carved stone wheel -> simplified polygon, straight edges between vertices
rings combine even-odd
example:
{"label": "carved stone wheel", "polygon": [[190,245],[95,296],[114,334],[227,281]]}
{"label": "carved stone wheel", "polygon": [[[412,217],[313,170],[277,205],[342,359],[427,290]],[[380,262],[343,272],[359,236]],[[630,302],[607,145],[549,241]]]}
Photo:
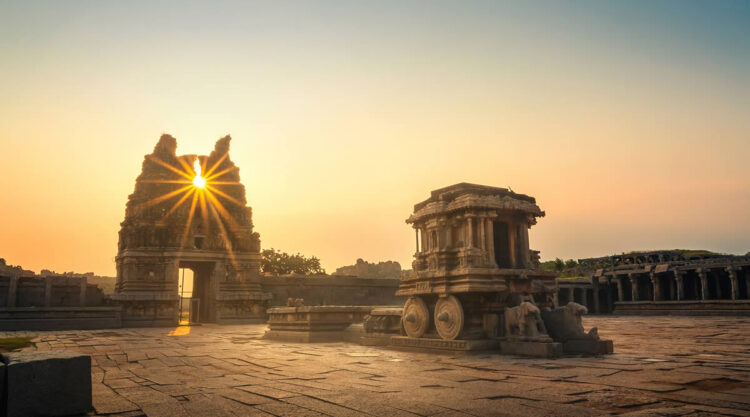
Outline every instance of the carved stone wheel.
{"label": "carved stone wheel", "polygon": [[461,334],[464,324],[464,313],[461,302],[454,296],[451,295],[447,297],[439,298],[436,304],[434,313],[435,325],[437,331],[443,340],[454,340]]}
{"label": "carved stone wheel", "polygon": [[415,297],[410,297],[406,302],[404,306],[402,319],[403,327],[408,337],[419,338],[425,333],[429,326],[430,322],[429,311],[426,304],[421,298]]}

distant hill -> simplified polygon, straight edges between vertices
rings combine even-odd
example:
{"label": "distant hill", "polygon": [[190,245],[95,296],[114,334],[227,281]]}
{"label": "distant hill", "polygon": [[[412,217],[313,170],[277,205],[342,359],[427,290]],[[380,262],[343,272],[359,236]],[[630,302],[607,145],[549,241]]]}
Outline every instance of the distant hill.
{"label": "distant hill", "polygon": [[388,278],[399,279],[401,275],[401,267],[399,263],[394,261],[388,261],[376,263],[372,263],[365,261],[362,259],[357,259],[356,264],[337,268],[336,271],[331,275],[342,275],[355,276],[363,278]]}

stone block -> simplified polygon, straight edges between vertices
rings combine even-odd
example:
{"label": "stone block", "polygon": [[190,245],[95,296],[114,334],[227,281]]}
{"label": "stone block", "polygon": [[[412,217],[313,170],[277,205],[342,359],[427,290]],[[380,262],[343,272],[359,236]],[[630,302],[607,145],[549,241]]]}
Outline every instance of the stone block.
{"label": "stone block", "polygon": [[395,347],[406,348],[428,349],[437,351],[456,352],[479,351],[496,350],[498,345],[496,340],[488,339],[466,340],[446,340],[434,338],[414,338],[406,336],[391,336],[391,346]]}
{"label": "stone block", "polygon": [[581,339],[573,340],[569,340],[563,343],[563,351],[567,354],[589,354],[593,355],[602,354],[613,354],[613,344],[612,340],[601,340]]}
{"label": "stone block", "polygon": [[287,330],[268,330],[263,337],[264,339],[284,342],[297,343],[317,343],[340,342],[344,341],[344,331],[309,331]]}
{"label": "stone block", "polygon": [[3,354],[2,358],[6,368],[6,408],[8,417],[61,416],[84,414],[92,409],[91,357],[77,352],[57,351],[24,351]]}
{"label": "stone block", "polygon": [[6,377],[7,379],[6,365],[0,360],[0,416],[5,416],[6,405],[5,402],[5,397],[4,393],[6,392]]}
{"label": "stone block", "polygon": [[500,350],[501,354],[510,355],[516,355],[547,358],[552,358],[562,356],[563,352],[563,346],[561,343],[553,342],[516,341],[515,341],[500,341]]}

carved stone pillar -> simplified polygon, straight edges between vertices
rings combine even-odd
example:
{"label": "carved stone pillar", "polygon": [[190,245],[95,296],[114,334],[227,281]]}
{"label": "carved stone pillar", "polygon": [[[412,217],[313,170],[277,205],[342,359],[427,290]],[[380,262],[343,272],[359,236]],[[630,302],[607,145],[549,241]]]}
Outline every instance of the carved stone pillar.
{"label": "carved stone pillar", "polygon": [[485,226],[486,223],[483,218],[479,218],[478,221],[479,231],[479,243],[480,249],[485,250],[486,250]]}
{"label": "carved stone pillar", "polygon": [[473,242],[474,238],[473,233],[473,219],[471,216],[467,216],[467,243],[466,247],[470,250],[473,246]]}
{"label": "carved stone pillar", "polygon": [[650,279],[652,284],[653,290],[653,301],[661,301],[662,297],[662,293],[660,284],[659,279],[656,275],[655,273],[651,272],[650,275]]}
{"label": "carved stone pillar", "polygon": [[419,253],[420,251],[419,238],[419,228],[415,228],[415,237],[416,253]]}
{"label": "carved stone pillar", "polygon": [[575,298],[575,294],[574,287],[570,286],[572,287],[568,287],[568,302],[576,302]]}
{"label": "carved stone pillar", "polygon": [[638,276],[632,273],[629,273],[627,276],[631,283],[631,295],[632,301],[639,301],[638,288]]}
{"label": "carved stone pillar", "polygon": [[518,265],[517,259],[516,242],[516,232],[517,228],[515,223],[511,221],[507,222],[508,238],[508,246],[509,250],[510,266],[515,269]]}
{"label": "carved stone pillar", "polygon": [[725,269],[728,273],[731,284],[731,300],[735,300],[739,298],[739,288],[737,275],[735,270],[731,265]]}
{"label": "carved stone pillar", "polygon": [[600,313],[599,290],[599,278],[597,277],[592,277],[593,299],[593,305],[595,315]]}
{"label": "carved stone pillar", "polygon": [[495,257],[494,242],[494,235],[493,224],[492,219],[486,218],[486,234],[487,244],[486,244],[488,255],[489,263],[491,267],[496,268],[497,266]]}
{"label": "carved stone pillar", "polygon": [[708,300],[709,298],[708,287],[708,283],[706,271],[701,268],[700,268],[696,270],[698,273],[700,279],[701,285],[701,299],[704,300]]}
{"label": "carved stone pillar", "polygon": [[684,295],[683,280],[684,272],[677,270],[673,270],[675,283],[676,285],[676,301],[680,301],[684,299]]}
{"label": "carved stone pillar", "polygon": [[528,237],[529,225],[526,223],[522,223],[520,227],[521,227],[521,242],[520,246],[523,263],[522,267],[527,268],[531,268],[531,263],[529,251],[530,251],[529,244],[529,235]]}
{"label": "carved stone pillar", "polygon": [[449,221],[442,227],[445,227],[446,231],[445,230],[446,241],[444,245],[445,250],[446,249],[454,247],[453,246],[453,242],[452,227]]}
{"label": "carved stone pillar", "polygon": [[618,297],[618,301],[622,302],[625,301],[624,296],[624,291],[622,279],[623,281],[624,277],[619,277],[615,275],[614,277],[616,282],[617,288]]}
{"label": "carved stone pillar", "polygon": [[582,299],[580,304],[588,308],[588,299],[587,295],[588,291],[589,290],[584,287],[583,287],[579,290],[581,290],[581,295]]}
{"label": "carved stone pillar", "polygon": [[607,298],[607,312],[610,313],[612,312],[614,308],[613,301],[613,295],[611,278],[610,277],[606,277],[606,282],[607,288],[606,286]]}

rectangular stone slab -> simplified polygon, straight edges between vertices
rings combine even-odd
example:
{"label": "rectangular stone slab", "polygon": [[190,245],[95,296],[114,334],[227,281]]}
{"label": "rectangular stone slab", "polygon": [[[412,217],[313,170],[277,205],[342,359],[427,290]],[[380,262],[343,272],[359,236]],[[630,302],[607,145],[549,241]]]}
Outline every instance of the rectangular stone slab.
{"label": "rectangular stone slab", "polygon": [[594,355],[599,354],[613,354],[613,344],[612,340],[569,340],[563,343],[563,349],[566,354],[590,354]]}
{"label": "rectangular stone slab", "polygon": [[500,350],[501,354],[510,355],[517,355],[547,358],[552,358],[562,356],[563,352],[563,347],[562,343],[550,342],[510,341],[500,341]]}
{"label": "rectangular stone slab", "polygon": [[405,336],[391,336],[391,346],[395,347],[408,348],[427,349],[439,351],[455,352],[482,351],[493,350],[497,349],[497,341],[490,339],[466,340],[448,340],[428,338],[413,338]]}
{"label": "rectangular stone slab", "polygon": [[24,351],[3,354],[2,358],[6,369],[7,402],[6,407],[8,417],[57,416],[84,414],[92,409],[91,360],[90,356],[75,352],[63,351]]}

